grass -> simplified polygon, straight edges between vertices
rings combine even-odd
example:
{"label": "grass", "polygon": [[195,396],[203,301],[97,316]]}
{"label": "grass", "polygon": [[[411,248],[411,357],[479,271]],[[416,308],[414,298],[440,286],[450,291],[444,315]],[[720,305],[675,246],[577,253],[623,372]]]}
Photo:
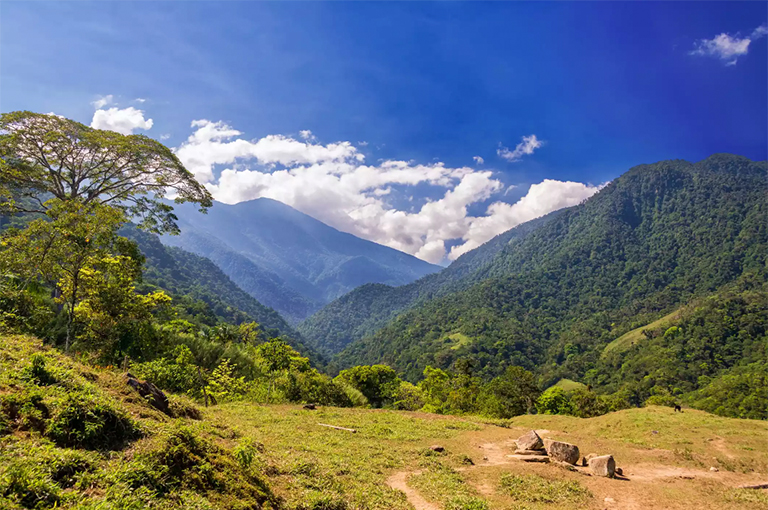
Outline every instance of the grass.
{"label": "grass", "polygon": [[421,462],[422,469],[408,479],[408,485],[415,488],[428,500],[440,503],[447,508],[487,510],[489,505],[481,498],[476,489],[465,481],[461,473],[451,466],[450,458],[447,462],[439,458],[427,457]]}
{"label": "grass", "polygon": [[[386,486],[385,481],[392,472],[419,467],[419,463],[429,458],[425,449],[431,442],[455,438],[465,433],[480,430],[482,426],[468,421],[415,413],[347,408],[322,408],[316,411],[308,411],[296,406],[257,406],[245,403],[233,403],[211,409],[212,417],[229,424],[242,436],[249,437],[267,446],[256,460],[273,475],[270,480],[275,491],[283,497],[287,508],[303,508],[304,502],[324,499],[349,508],[388,509],[409,509],[401,493]],[[355,433],[321,427],[318,422],[355,429]],[[462,465],[463,457],[446,454],[446,461],[456,466]]]}
{"label": "grass", "polygon": [[445,338],[452,341],[453,343],[450,347],[451,350],[457,350],[472,343],[472,340],[473,339],[462,333],[454,333],[449,335]]}
{"label": "grass", "polygon": [[568,480],[548,479],[538,475],[516,475],[507,473],[502,476],[499,483],[499,490],[503,493],[510,496],[514,501],[537,503],[569,503],[576,504],[592,497],[591,492],[582,486],[578,481]]}
{"label": "grass", "polygon": [[574,391],[579,389],[586,388],[586,385],[582,383],[568,379],[560,379],[554,386],[559,387],[566,391]]}
{"label": "grass", "polygon": [[627,332],[613,341],[606,345],[600,356],[604,357],[611,353],[620,353],[627,350],[634,345],[647,339],[642,332],[646,330],[666,329],[675,324],[679,317],[682,309],[679,309],[655,321]]}
{"label": "grass", "polygon": [[[766,508],[765,492],[732,489],[738,485],[763,481],[768,465],[765,455],[768,422],[728,419],[693,410],[678,413],[663,407],[631,409],[589,419],[547,415],[515,417],[498,426],[482,419],[385,410],[326,408],[310,411],[294,405],[263,406],[242,402],[202,409],[190,399],[171,395],[176,419],[158,412],[126,385],[122,373],[87,366],[25,337],[3,337],[0,346],[0,508],[16,509],[198,509],[375,510],[412,508],[403,493],[386,485],[396,472],[424,498],[447,510],[597,509],[606,507],[604,498],[616,499],[615,508],[733,510]],[[589,477],[552,466],[512,462],[505,457],[515,449],[513,439],[533,428],[543,436],[578,444],[583,453],[612,453],[631,481]],[[318,426],[318,422],[356,429],[355,433]],[[58,439],[58,429],[65,430],[76,440]],[[121,419],[117,423],[103,418],[99,409]],[[446,450],[437,454],[429,446],[441,444]],[[134,431],[113,441],[124,427]]]}

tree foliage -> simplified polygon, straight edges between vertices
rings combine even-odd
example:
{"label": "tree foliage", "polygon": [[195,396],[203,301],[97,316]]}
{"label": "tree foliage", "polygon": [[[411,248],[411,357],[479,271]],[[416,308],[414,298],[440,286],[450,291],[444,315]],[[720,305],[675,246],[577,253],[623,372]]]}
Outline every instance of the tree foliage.
{"label": "tree foliage", "polygon": [[123,135],[115,132],[94,129],[77,122],[57,116],[20,111],[0,115],[0,195],[4,198],[3,207],[7,212],[34,212],[45,213],[50,207],[43,201],[48,197],[54,197],[61,201],[76,201],[84,205],[101,204],[121,209],[127,216],[140,218],[141,226],[151,231],[174,232],[178,230],[171,207],[160,200],[168,194],[174,194],[176,203],[193,202],[199,204],[203,210],[212,205],[212,199],[209,193],[184,167],[172,151],[157,141],[142,135]]}

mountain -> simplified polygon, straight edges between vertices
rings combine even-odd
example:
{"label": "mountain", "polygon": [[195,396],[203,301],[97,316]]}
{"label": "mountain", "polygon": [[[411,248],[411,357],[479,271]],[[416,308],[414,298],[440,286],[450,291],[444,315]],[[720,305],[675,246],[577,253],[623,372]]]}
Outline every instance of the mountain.
{"label": "mountain", "polygon": [[496,237],[479,247],[463,255],[442,271],[425,276],[410,284],[397,287],[380,284],[369,284],[359,287],[330,303],[298,325],[298,329],[311,346],[329,357],[338,353],[353,341],[371,334],[383,327],[400,312],[422,302],[466,288],[483,275],[479,270],[491,262],[496,254],[506,246],[520,241],[541,226],[565,210],[560,210],[520,225]]}
{"label": "mountain", "polygon": [[[467,359],[478,375],[489,376],[501,373],[509,365],[519,365],[538,372],[546,386],[561,378],[600,382],[596,368],[604,347],[625,333],[664,316],[695,299],[702,298],[745,279],[764,283],[768,253],[768,203],[766,195],[768,164],[733,155],[718,154],[697,163],[675,160],[634,167],[582,204],[560,213],[516,242],[508,243],[473,275],[474,282],[466,288],[415,304],[375,333],[353,343],[335,358],[340,367],[377,362],[389,364],[413,381],[420,377],[425,365],[448,368],[458,359]],[[749,332],[729,347],[738,353],[729,357],[731,364],[711,363],[706,377],[713,377],[738,359],[747,359]]]}
{"label": "mountain", "polygon": [[181,248],[210,259],[241,288],[264,304],[273,308],[290,321],[298,322],[334,299],[361,285],[372,283],[400,286],[441,268],[404,253],[339,231],[282,203],[264,198],[231,205],[217,203],[204,215],[190,205],[173,205],[181,231],[181,235],[161,237],[164,244]]}
{"label": "mountain", "polygon": [[255,321],[272,337],[281,336],[298,351],[316,364],[323,364],[322,358],[312,349],[306,346],[300,334],[276,311],[264,305],[241,289],[210,260],[178,248],[163,245],[158,236],[139,230],[131,225],[121,229],[120,234],[135,241],[146,258],[144,273],[138,291],[144,292],[159,288],[165,290],[174,300],[174,304],[182,307],[186,314],[209,326],[222,322],[233,324]]}

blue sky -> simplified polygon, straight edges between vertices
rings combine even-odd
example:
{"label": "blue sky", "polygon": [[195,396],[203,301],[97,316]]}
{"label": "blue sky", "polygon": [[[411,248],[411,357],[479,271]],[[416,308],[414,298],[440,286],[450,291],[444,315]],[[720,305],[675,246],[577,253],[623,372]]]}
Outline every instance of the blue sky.
{"label": "blue sky", "polygon": [[[0,109],[53,112],[90,124],[97,98],[113,96],[101,109],[140,109],[144,120],[152,118],[152,129],[133,128],[180,149],[201,126],[190,128],[191,121],[206,119],[218,130],[192,151],[188,166],[212,169],[210,185],[227,202],[267,195],[281,200],[340,228],[436,262],[457,246],[454,256],[530,215],[580,200],[633,165],[673,158],[698,160],[718,151],[766,160],[768,133],[768,58],[765,34],[757,29],[768,21],[767,4],[758,2],[583,3],[415,3],[55,2],[1,2],[0,7]],[[301,187],[241,173],[228,192],[220,179],[221,171],[271,173],[332,162],[377,167],[385,160],[409,161],[406,170],[421,177],[388,177],[375,186],[357,185],[355,198],[307,195],[314,174],[308,170]],[[327,151],[326,156],[275,156],[268,134],[307,144],[301,151]],[[512,151],[531,134],[542,143],[510,161],[499,156],[500,144]],[[446,218],[422,209],[428,200],[465,211]],[[532,193],[530,185],[546,181],[582,183],[582,188],[547,185]],[[348,141],[353,150],[338,156],[327,144]],[[516,212],[488,205],[500,202],[513,205],[527,199]],[[350,173],[349,166],[336,166],[322,175]],[[433,166],[439,163],[450,170],[435,178]],[[473,190],[459,201],[461,182]],[[223,138],[224,126],[240,133]],[[218,158],[199,155],[231,151]]]}

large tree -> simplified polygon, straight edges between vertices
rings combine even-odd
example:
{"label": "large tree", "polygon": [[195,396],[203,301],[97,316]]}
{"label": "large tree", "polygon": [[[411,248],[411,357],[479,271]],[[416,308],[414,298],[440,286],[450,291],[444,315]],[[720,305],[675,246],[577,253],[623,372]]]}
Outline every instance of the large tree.
{"label": "large tree", "polygon": [[166,196],[173,196],[176,203],[195,202],[204,210],[212,205],[211,195],[182,164],[171,150],[155,140],[142,135],[123,135],[116,132],[94,129],[77,122],[57,116],[20,111],[0,115],[0,203],[6,213],[30,212],[45,213],[48,208],[45,201],[53,197],[63,201],[76,201],[86,206],[95,203],[120,208],[128,217],[136,219],[142,228],[155,232],[178,232],[171,206],[161,200]]}

